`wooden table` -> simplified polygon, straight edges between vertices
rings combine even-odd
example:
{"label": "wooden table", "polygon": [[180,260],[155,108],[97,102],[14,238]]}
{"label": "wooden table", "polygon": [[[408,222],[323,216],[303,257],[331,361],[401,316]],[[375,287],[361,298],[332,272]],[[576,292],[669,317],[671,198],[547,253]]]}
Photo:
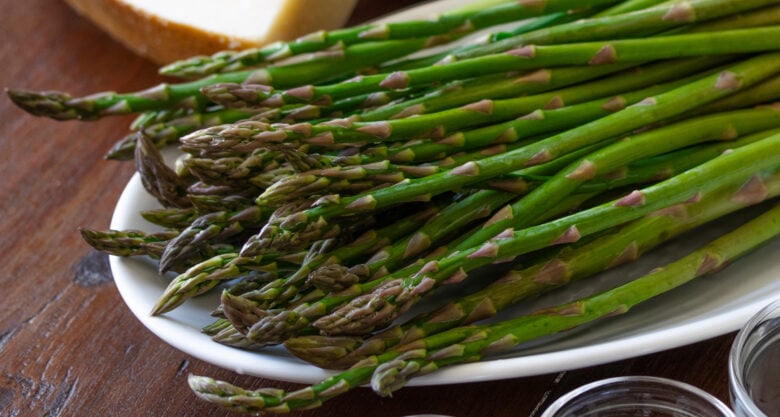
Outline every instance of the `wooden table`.
{"label": "wooden table", "polygon": [[[126,308],[114,287],[106,256],[90,249],[79,237],[78,227],[106,228],[120,192],[134,171],[132,164],[104,161],[101,157],[126,128],[130,118],[113,118],[97,122],[58,122],[30,117],[2,97],[0,101],[0,196],[0,264],[5,266],[0,276],[0,416],[219,416],[232,414],[196,399],[185,384],[187,373],[208,375],[247,387],[274,386],[289,389],[297,385],[238,375],[195,359],[172,348],[148,332]],[[368,389],[358,389],[331,401],[319,410],[292,415],[340,416],[400,416],[416,413],[437,413],[465,417],[536,416],[561,394],[585,383],[607,377],[638,374],[667,377],[693,384],[727,401],[727,356],[733,335],[727,335],[679,349],[595,367],[547,375],[490,382],[402,389],[392,398],[381,399]],[[0,27],[1,85],[34,89],[58,89],[80,94],[105,90],[132,91],[160,81],[153,64],[130,53],[57,0],[1,1]],[[353,24],[416,1],[412,0],[390,2],[364,0],[355,13]]]}

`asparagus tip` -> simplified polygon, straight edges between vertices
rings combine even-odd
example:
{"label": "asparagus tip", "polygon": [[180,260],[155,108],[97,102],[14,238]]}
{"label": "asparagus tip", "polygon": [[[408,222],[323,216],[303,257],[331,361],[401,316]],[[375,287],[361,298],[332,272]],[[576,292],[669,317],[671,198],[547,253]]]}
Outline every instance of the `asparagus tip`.
{"label": "asparagus tip", "polygon": [[55,91],[43,91],[39,92],[35,91],[11,89],[5,88],[6,93],[13,103],[19,107],[32,115],[49,117],[56,120],[69,120],[79,118],[78,112],[66,103],[72,98],[66,93]]}

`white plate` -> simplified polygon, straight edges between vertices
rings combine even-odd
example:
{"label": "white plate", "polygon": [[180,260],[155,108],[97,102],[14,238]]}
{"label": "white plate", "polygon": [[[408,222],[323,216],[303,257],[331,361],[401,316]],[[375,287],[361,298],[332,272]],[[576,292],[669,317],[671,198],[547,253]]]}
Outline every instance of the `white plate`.
{"label": "white plate", "polygon": [[[625,315],[608,319],[496,359],[450,367],[411,381],[409,385],[431,385],[493,380],[549,373],[600,364],[656,352],[696,342],[736,330],[754,313],[774,299],[780,298],[780,266],[775,257],[780,251],[780,240],[776,240],[714,276],[701,278],[683,287],[640,305]],[[219,303],[217,294],[199,297],[160,317],[152,317],[149,313],[170,279],[156,274],[154,264],[144,259],[111,257],[110,263],[118,290],[129,308],[148,329],[174,347],[192,356],[221,367],[240,373],[278,380],[306,383],[318,382],[333,373],[307,364],[288,354],[281,348],[270,348],[261,353],[247,352],[217,344],[201,333],[200,328],[213,320],[208,313]],[[667,247],[644,260],[588,281],[574,284],[565,292],[542,297],[523,306],[524,311],[586,295],[605,285],[611,285],[646,271],[656,263],[678,255],[695,243],[689,240]],[[117,204],[110,228],[150,230],[154,228],[139,217],[138,212],[158,205],[144,190],[136,175],[128,184]],[[402,13],[393,18],[422,17],[463,4],[465,0],[449,0],[429,3]],[[703,237],[695,236],[694,241]]]}

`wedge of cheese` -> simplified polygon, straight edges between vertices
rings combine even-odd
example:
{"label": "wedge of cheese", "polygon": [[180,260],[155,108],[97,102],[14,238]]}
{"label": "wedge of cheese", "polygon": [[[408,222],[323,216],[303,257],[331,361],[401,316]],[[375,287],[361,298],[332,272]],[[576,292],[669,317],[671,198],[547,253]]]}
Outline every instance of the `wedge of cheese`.
{"label": "wedge of cheese", "polygon": [[340,27],[348,20],[357,0],[64,0],[79,13],[87,17],[120,42],[132,50],[160,64],[165,64],[178,59],[229,49],[239,49],[260,46],[279,40],[289,40],[319,30],[325,30]]}

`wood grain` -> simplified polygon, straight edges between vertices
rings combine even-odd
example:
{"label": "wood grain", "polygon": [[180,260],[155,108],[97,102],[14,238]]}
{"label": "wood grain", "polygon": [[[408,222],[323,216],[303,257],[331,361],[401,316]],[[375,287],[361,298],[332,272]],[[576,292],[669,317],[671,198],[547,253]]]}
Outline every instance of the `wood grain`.
{"label": "wood grain", "polygon": [[[58,122],[30,117],[1,97],[0,150],[3,159],[0,168],[0,264],[4,265],[0,278],[0,416],[224,416],[233,415],[196,399],[185,385],[188,372],[208,375],[247,387],[273,386],[290,389],[298,385],[237,375],[192,358],[172,348],[147,332],[124,306],[112,282],[105,255],[94,252],[79,238],[78,227],[106,228],[116,200],[133,171],[131,164],[105,161],[101,157],[125,131],[130,118],[114,118],[92,123]],[[329,402],[319,410],[291,415],[328,416],[400,416],[415,413],[437,413],[465,417],[535,416],[560,395],[584,383],[611,376],[634,374],[665,376],[693,384],[727,400],[726,361],[732,334],[675,350],[596,367],[548,375],[491,382],[403,389],[392,398],[380,398],[367,389],[360,389]],[[130,53],[57,0],[1,1],[3,12],[0,16],[0,52],[4,65],[0,67],[0,84],[5,87],[66,90],[78,94],[107,90],[135,90],[161,81],[154,65]],[[350,23],[356,23],[417,2],[413,0],[389,2],[362,0]]]}

